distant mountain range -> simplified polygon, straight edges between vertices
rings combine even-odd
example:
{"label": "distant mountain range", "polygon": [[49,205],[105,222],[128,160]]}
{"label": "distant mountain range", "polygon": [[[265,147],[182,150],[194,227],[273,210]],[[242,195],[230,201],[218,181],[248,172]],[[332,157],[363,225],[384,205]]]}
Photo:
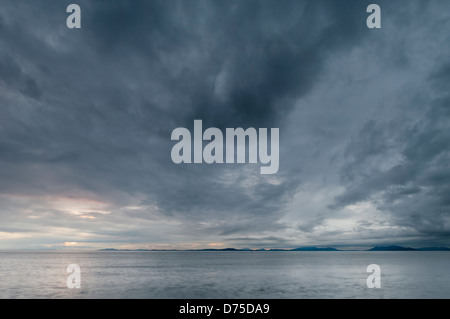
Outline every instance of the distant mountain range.
{"label": "distant mountain range", "polygon": [[[324,248],[312,246],[307,247],[302,247],[291,249],[251,249],[247,248],[241,249],[232,248],[216,249],[188,249],[184,250],[170,249],[116,249],[112,248],[104,249],[100,249],[99,251],[159,251],[347,251],[329,247],[324,247]],[[372,248],[365,250],[359,250],[362,251],[450,251],[450,248],[446,247],[434,247],[414,248],[398,246],[376,246]]]}
{"label": "distant mountain range", "polygon": [[398,246],[376,246],[372,248],[367,251],[450,251],[450,248],[444,247],[434,247],[414,248]]}

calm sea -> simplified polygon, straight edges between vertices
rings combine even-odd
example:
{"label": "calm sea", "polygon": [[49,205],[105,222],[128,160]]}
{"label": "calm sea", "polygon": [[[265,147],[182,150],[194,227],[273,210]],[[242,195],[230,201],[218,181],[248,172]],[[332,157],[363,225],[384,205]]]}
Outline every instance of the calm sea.
{"label": "calm sea", "polygon": [[[274,298],[279,299],[312,298],[450,298],[450,252],[363,252],[359,251],[337,252],[240,252],[0,252],[0,298],[158,298]],[[381,270],[381,288],[367,288],[367,266],[371,264],[378,264]],[[80,282],[81,288],[68,289],[66,280],[70,274],[66,271],[69,264],[78,264],[81,271]]]}

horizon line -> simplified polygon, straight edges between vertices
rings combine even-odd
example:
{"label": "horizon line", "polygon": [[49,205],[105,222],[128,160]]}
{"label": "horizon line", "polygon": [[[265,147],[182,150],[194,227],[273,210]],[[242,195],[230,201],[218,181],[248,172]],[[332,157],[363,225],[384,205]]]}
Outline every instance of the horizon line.
{"label": "horizon line", "polygon": [[426,246],[418,248],[396,245],[381,245],[367,246],[370,248],[364,249],[355,249],[358,245],[346,246],[352,249],[342,249],[329,246],[302,246],[294,248],[233,248],[235,247],[220,248],[176,249],[178,248],[159,249],[137,248],[133,249],[127,248],[95,248],[91,247],[87,248],[83,248],[83,246],[75,247],[76,246],[68,247],[42,248],[26,248],[4,249],[0,249],[0,252],[13,251],[40,251],[59,252],[57,251],[72,252],[86,251],[97,252],[101,251],[105,252],[112,251],[124,252],[128,251],[133,252],[145,251],[150,252],[155,251],[166,252],[175,251],[234,251],[250,251],[254,252],[263,251],[267,252],[274,251],[301,251],[305,252],[312,251],[385,251],[450,251],[450,248],[446,246]]}

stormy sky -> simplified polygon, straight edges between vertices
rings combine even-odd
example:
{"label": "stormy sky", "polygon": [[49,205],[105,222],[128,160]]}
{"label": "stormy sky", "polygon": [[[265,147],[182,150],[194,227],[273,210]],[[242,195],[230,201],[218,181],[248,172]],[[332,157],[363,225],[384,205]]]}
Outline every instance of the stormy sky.
{"label": "stormy sky", "polygon": [[[55,249],[74,248],[289,248],[313,245],[344,247],[398,244],[409,246],[450,246],[450,3],[446,0],[419,1],[375,1],[381,8],[381,29],[368,29],[366,7],[374,1],[253,0],[195,1],[169,0],[51,1],[1,0],[0,13],[0,249],[37,248]],[[260,164],[174,164],[171,159],[171,131],[180,126],[193,130],[194,119],[202,119],[204,128],[280,128],[280,167],[275,175],[260,175]],[[75,2],[81,6],[81,29],[68,29],[66,7]]]}

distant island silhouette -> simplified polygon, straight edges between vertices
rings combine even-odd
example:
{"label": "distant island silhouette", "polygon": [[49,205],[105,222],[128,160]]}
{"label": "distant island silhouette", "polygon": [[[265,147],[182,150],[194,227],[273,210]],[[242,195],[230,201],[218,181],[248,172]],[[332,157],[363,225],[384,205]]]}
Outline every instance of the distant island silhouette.
{"label": "distant island silhouette", "polygon": [[[307,247],[302,247],[290,249],[281,249],[277,248],[263,249],[252,249],[248,248],[238,249],[234,248],[212,249],[170,249],[117,249],[113,248],[99,249],[99,251],[132,251],[136,252],[145,251],[302,251],[306,252],[317,251],[350,251],[348,250],[340,249],[329,247],[325,247],[305,246]],[[433,247],[415,248],[399,246],[374,246],[373,248],[367,249],[356,249],[350,250],[354,251],[417,251],[450,251],[450,248],[446,247]]]}

